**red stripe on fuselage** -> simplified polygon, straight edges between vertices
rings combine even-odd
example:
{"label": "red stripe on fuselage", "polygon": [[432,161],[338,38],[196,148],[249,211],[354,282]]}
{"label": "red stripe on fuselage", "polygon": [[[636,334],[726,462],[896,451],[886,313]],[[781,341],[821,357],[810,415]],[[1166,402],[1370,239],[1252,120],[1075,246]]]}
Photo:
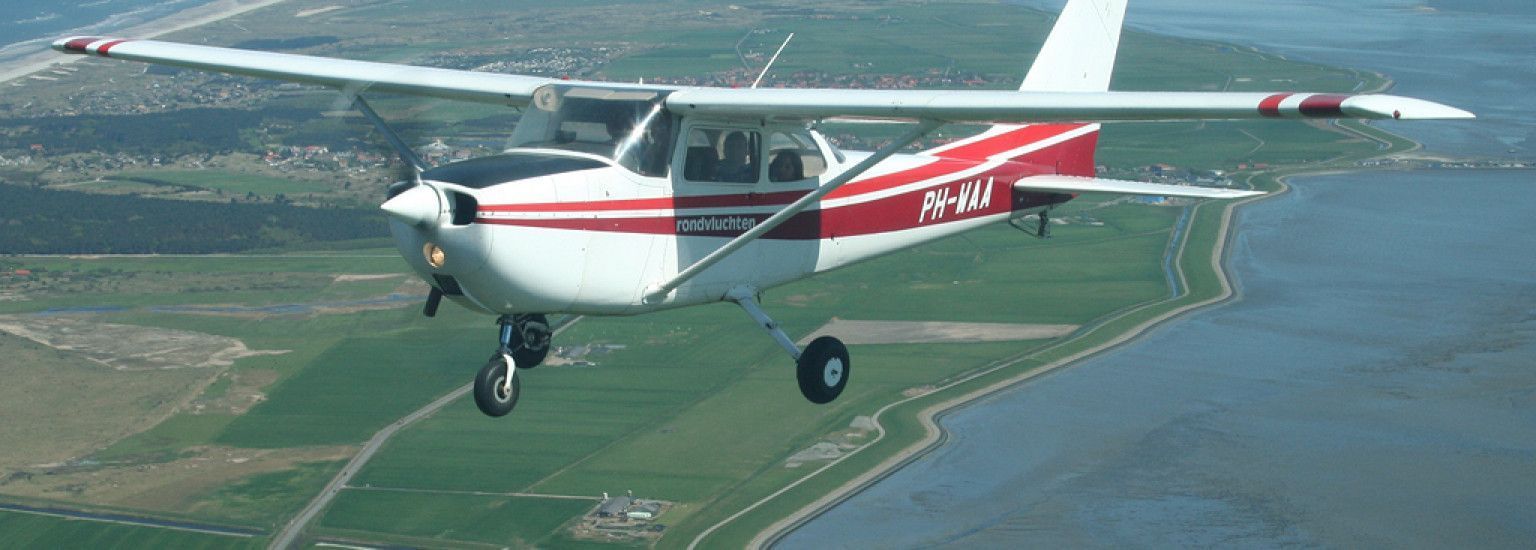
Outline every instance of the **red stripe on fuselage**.
{"label": "red stripe on fuselage", "polygon": [[[1008,162],[976,175],[965,176],[891,196],[800,213],[764,236],[769,239],[820,239],[886,233],[1016,211],[1069,200],[1073,195],[1042,193],[1014,193],[1011,186],[1019,177],[1048,173],[1054,168],[1022,163]],[[480,207],[480,212],[533,213],[660,209],[673,211],[665,215],[593,218],[478,218],[476,223],[591,231],[715,237],[736,237],[773,214],[761,212],[747,213],[684,214],[674,211],[685,207],[667,207],[686,199],[694,207],[762,206],[769,203],[749,197],[766,197],[775,194],[739,195],[666,199],[581,202],[531,205],[489,205]],[[959,172],[953,167],[972,168],[979,163],[953,160],[937,162],[872,179],[877,181],[865,193]],[[1096,140],[1096,133],[1089,133],[1040,150],[1079,147],[1078,140]],[[949,165],[952,169],[931,174],[935,164]],[[984,207],[979,197],[989,197]],[[791,192],[796,198],[805,192]],[[933,203],[948,200],[940,207]],[[643,201],[648,206],[636,207]],[[963,190],[966,200],[960,201]]]}
{"label": "red stripe on fuselage", "polygon": [[[810,240],[840,238],[893,232],[952,223],[1063,202],[1072,196],[1046,193],[1013,193],[1014,175],[995,172],[925,189],[852,205],[801,212],[766,234],[763,238],[777,240]],[[480,219],[476,223],[587,231],[730,238],[735,237],[768,218],[770,213],[687,215],[611,218],[521,219]],[[925,203],[925,195],[947,188],[946,197],[958,197],[960,186],[968,186],[968,195],[985,195],[987,186],[991,186],[990,199],[986,206],[960,212],[953,203],[942,208],[943,213],[935,219]],[[738,226],[730,229],[711,229],[710,224]],[[742,226],[742,220],[751,220],[750,225]]]}
{"label": "red stripe on fuselage", "polygon": [[[481,205],[479,212],[525,212],[534,213],[591,211],[642,210],[665,210],[788,205],[810,191],[783,191],[777,192],[687,196],[576,202],[536,203],[501,205]],[[949,156],[947,152],[934,158],[933,162],[904,170],[852,182],[828,194],[827,199],[845,198],[880,191],[973,168],[983,163],[985,159],[969,159]],[[1018,148],[1080,128],[1084,125],[1037,125],[1020,129],[1036,131],[1027,133],[1032,138],[1021,142],[1023,133],[1017,134],[1011,132],[988,140],[988,148],[1000,152]],[[1091,170],[1091,149],[1097,138],[1097,132],[1091,132],[1032,152],[1022,157],[1027,162],[1030,157],[1087,139],[1090,152],[1087,168]],[[1080,175],[1081,167],[1075,167],[1071,174]],[[982,152],[988,149],[973,149],[972,152]]]}
{"label": "red stripe on fuselage", "polygon": [[[578,202],[514,204],[508,205],[484,205],[477,209],[481,212],[557,212],[635,210],[659,210],[787,205],[808,193],[808,190],[793,191],[669,197]],[[918,181],[954,173],[977,166],[981,162],[950,159],[938,159],[925,165],[850,183],[830,193],[827,198],[848,197],[882,190]]]}

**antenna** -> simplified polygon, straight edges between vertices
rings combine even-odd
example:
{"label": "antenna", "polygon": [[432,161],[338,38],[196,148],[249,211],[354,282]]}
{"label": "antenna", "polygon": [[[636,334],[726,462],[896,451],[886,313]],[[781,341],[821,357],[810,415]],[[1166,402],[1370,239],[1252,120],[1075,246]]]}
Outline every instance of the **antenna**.
{"label": "antenna", "polygon": [[756,89],[761,81],[771,68],[776,60],[794,36],[794,33],[790,33],[775,53],[770,59],[768,63],[751,86],[751,88]]}

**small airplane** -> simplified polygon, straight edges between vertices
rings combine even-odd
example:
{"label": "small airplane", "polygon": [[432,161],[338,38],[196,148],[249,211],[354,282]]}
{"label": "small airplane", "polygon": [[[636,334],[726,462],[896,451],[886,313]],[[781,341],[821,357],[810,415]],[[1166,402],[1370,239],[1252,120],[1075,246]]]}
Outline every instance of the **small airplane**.
{"label": "small airplane", "polygon": [[[822,336],[801,349],[759,306],[761,292],[803,278],[998,222],[1036,215],[1043,235],[1051,208],[1086,192],[1225,199],[1261,194],[1251,191],[1097,179],[1094,158],[1101,123],[1128,121],[1339,118],[1408,120],[1473,118],[1467,111],[1423,100],[1375,94],[1108,91],[1127,0],[1069,0],[1017,91],[782,89],[733,89],[561,80],[149,41],[71,36],[53,44],[58,51],[318,85],[336,89],[374,124],[413,171],[412,179],[391,185],[383,205],[396,246],[412,269],[432,287],[423,313],[433,317],[443,296],[471,310],[498,316],[499,348],[474,379],[475,402],[490,417],[508,414],[521,396],[519,370],[539,365],[548,351],[552,333],[546,314],[631,315],[722,301],[735,302],[795,360],[800,391],[811,403],[831,403],[848,384],[851,365],[847,349],[836,337]],[[505,153],[428,168],[361,96],[367,90],[520,107],[522,112]],[[818,122],[843,119],[893,121],[911,125],[907,132],[871,152],[842,151],[816,130]],[[992,124],[979,135],[915,153],[901,152],[946,123]]]}

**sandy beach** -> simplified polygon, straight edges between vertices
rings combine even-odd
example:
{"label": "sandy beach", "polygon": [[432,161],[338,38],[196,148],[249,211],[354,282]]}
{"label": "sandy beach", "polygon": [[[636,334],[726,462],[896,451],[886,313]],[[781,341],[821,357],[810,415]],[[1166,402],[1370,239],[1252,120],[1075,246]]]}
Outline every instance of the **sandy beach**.
{"label": "sandy beach", "polygon": [[[125,37],[148,39],[214,22],[281,3],[287,0],[219,0],[212,3],[188,9],[163,18],[132,27],[112,34]],[[75,62],[86,57],[77,55],[64,55],[49,50],[8,63],[0,64],[0,83],[4,83],[45,70],[57,65]]]}

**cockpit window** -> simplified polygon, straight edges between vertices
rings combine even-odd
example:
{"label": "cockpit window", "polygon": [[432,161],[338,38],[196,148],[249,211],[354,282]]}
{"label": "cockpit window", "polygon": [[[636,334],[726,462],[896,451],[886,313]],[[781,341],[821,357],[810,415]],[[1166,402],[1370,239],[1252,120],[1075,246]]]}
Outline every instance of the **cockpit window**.
{"label": "cockpit window", "polygon": [[674,117],[663,108],[664,92],[640,89],[621,90],[548,85],[537,90],[529,107],[521,117],[512,135],[511,147],[567,150],[589,153],[612,159],[623,167],[645,176],[666,177],[674,137]]}
{"label": "cockpit window", "polygon": [[786,182],[797,181],[818,176],[826,171],[826,162],[815,141],[807,131],[800,130],[792,132],[774,132],[768,141],[769,153],[769,176],[771,182]]}

